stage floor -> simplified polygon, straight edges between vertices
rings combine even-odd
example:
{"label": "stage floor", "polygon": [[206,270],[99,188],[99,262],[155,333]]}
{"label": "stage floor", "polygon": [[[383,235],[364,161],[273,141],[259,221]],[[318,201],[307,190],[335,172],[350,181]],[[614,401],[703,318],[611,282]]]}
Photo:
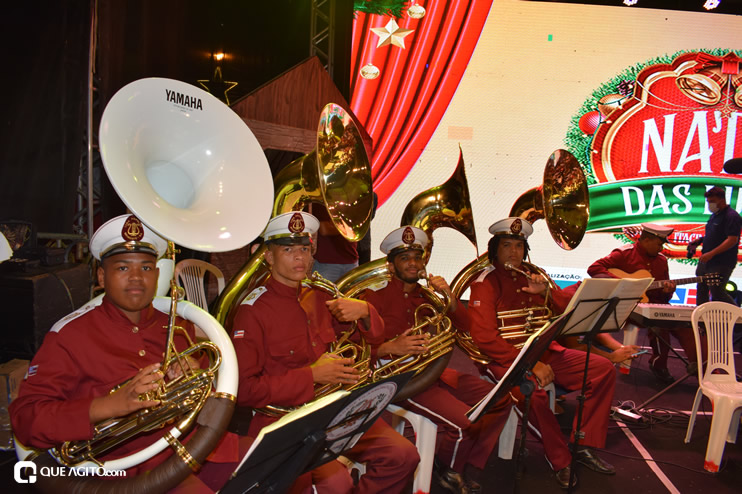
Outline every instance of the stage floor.
{"label": "stage floor", "polygon": [[[651,412],[651,421],[639,424],[610,421],[606,446],[598,455],[616,467],[616,476],[605,476],[578,466],[578,488],[573,490],[585,493],[620,494],[643,493],[721,494],[742,492],[742,439],[736,444],[726,444],[719,474],[706,473],[703,467],[711,416],[710,402],[704,398],[698,413],[691,443],[684,443],[688,419],[698,384],[697,375],[687,378],[648,404],[645,410]],[[525,463],[525,473],[518,483],[516,492],[514,462],[502,460],[493,454],[479,479],[485,493],[499,493],[542,494],[564,492],[557,484],[546,460],[540,442],[529,434],[526,446],[528,453]],[[637,406],[644,403],[666,387],[658,381],[648,368],[649,355],[643,355],[634,361],[628,375],[617,373],[617,377],[614,405],[630,402]],[[561,404],[565,410],[558,418],[566,435],[570,432],[577,405],[576,393],[569,393]],[[684,362],[671,352],[668,367],[676,380],[686,375]],[[456,351],[452,364],[463,369],[468,366],[467,358]],[[649,348],[645,331],[641,331],[637,344]],[[742,357],[737,353],[735,360],[738,375],[742,373]],[[440,494],[447,492],[435,485],[431,493]],[[673,339],[675,349],[684,357],[683,351]]]}
{"label": "stage floor", "polygon": [[[578,467],[579,486],[575,490],[583,493],[620,494],[642,493],[723,494],[740,492],[740,479],[742,475],[742,440],[737,444],[727,444],[720,472],[713,475],[702,470],[710,422],[710,404],[704,399],[697,419],[692,441],[688,445],[683,442],[693,398],[697,388],[697,379],[695,375],[675,386],[648,405],[653,420],[642,424],[623,424],[612,420],[609,427],[606,447],[599,455],[618,469],[616,476],[606,476]],[[558,487],[538,441],[530,433],[527,442],[528,456],[525,460],[525,472],[516,487],[514,461],[499,460],[495,451],[483,472],[472,472],[482,484],[482,494],[499,493],[543,494],[565,492]],[[644,355],[634,362],[629,375],[617,374],[615,405],[632,401],[636,406],[645,402],[664,388],[648,370],[648,356]],[[0,485],[5,493],[26,493],[35,492],[26,485],[17,484],[13,478],[14,452],[0,451]],[[570,429],[576,408],[576,392],[567,395],[561,404],[566,411],[558,417],[566,436]],[[457,348],[452,358],[452,366],[461,370],[474,371],[474,366]],[[671,355],[668,367],[677,380],[685,374],[683,361]],[[648,341],[645,333],[641,331],[637,344],[646,346]],[[445,494],[445,490],[434,484],[430,494]],[[742,373],[742,359],[738,353],[736,359],[738,373]]]}

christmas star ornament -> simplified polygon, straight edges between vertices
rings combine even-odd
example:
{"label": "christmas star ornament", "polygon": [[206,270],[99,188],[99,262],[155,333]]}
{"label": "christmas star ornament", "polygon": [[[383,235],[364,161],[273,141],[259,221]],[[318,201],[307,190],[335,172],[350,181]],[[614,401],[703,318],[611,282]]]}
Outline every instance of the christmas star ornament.
{"label": "christmas star ornament", "polygon": [[230,104],[227,93],[236,86],[239,82],[229,81],[224,81],[222,76],[221,67],[217,67],[211,80],[204,79],[196,81],[210,93],[228,105]]}
{"label": "christmas star ornament", "polygon": [[371,31],[380,37],[376,48],[391,44],[399,47],[405,50],[404,40],[403,38],[415,31],[411,29],[400,28],[394,19],[392,19],[382,28],[371,28]]}

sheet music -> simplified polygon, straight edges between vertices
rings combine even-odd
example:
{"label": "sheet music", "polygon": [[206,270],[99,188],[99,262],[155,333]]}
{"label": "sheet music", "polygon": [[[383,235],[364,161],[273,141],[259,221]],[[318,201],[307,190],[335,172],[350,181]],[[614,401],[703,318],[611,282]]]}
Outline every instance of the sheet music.
{"label": "sheet music", "polygon": [[290,412],[282,417],[278,420],[262,428],[257,437],[250,447],[248,451],[244,456],[235,471],[239,471],[245,461],[249,458],[251,454],[263,440],[266,435],[273,431],[282,427],[287,424],[318,410],[335,401],[350,394],[350,391],[339,390],[325,396],[304,405]]}
{"label": "sheet music", "polygon": [[615,317],[609,317],[600,331],[618,331],[632,312],[644,293],[654,280],[653,278],[631,279],[597,278],[588,278],[583,281],[568,304],[567,311],[574,309],[574,314],[571,320],[571,325],[564,334],[583,334],[589,331],[607,308],[608,302],[615,297],[619,299],[615,312]]}

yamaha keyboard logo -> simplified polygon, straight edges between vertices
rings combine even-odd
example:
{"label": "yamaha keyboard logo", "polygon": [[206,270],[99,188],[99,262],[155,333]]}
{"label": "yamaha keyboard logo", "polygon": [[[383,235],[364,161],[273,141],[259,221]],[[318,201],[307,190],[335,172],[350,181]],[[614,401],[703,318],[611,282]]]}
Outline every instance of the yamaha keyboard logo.
{"label": "yamaha keyboard logo", "polygon": [[193,96],[189,96],[186,94],[166,89],[166,95],[167,101],[186,108],[194,109],[203,110],[203,108],[201,99]]}

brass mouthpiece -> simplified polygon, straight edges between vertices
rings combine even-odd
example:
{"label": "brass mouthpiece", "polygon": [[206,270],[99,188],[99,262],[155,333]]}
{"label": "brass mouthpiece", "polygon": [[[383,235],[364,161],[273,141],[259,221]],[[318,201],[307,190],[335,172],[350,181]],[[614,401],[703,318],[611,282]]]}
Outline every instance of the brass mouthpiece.
{"label": "brass mouthpiece", "polygon": [[522,274],[529,278],[530,278],[532,273],[529,272],[523,269],[518,268],[513,265],[512,263],[507,262],[502,265],[508,270],[512,270]]}

